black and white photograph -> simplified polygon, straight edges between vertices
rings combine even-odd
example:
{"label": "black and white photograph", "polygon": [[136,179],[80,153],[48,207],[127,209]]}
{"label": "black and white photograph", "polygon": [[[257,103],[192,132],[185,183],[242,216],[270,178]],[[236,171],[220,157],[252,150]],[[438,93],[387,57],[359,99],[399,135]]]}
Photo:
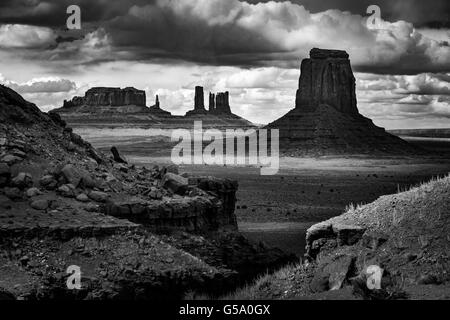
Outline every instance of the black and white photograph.
{"label": "black and white photograph", "polygon": [[310,300],[450,300],[450,1],[444,0],[114,0],[0,0],[0,300],[38,301],[145,301],[150,305],[173,301],[170,312],[180,319],[193,316],[197,319],[242,315],[265,316],[277,314],[276,304],[290,301],[307,307]]}

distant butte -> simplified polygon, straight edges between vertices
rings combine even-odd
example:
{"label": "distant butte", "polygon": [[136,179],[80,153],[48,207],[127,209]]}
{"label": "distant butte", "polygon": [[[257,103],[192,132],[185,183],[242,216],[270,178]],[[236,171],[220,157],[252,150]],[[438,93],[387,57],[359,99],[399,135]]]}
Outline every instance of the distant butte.
{"label": "distant butte", "polygon": [[194,109],[190,111],[184,116],[173,115],[160,107],[159,95],[156,95],[155,104],[149,107],[146,106],[146,96],[145,91],[129,87],[125,88],[97,87],[89,89],[83,97],[74,97],[70,100],[65,100],[62,107],[50,111],[56,113],[71,126],[90,126],[127,127],[178,128],[191,128],[195,121],[201,120],[204,127],[221,128],[250,128],[255,127],[252,123],[232,113],[229,103],[229,93],[227,92],[210,95],[209,110],[205,109],[203,87],[197,86],[195,90]]}
{"label": "distant butte", "polygon": [[196,115],[201,115],[212,114],[220,116],[229,115],[233,115],[230,105],[229,100],[229,92],[220,92],[216,94],[209,92],[209,103],[208,110],[205,109],[204,104],[204,89],[200,86],[195,87],[194,109],[187,112],[185,116]]}
{"label": "distant butte", "polygon": [[351,67],[348,53],[340,50],[327,50],[315,48],[310,51],[310,58],[304,59],[301,64],[301,71],[295,104],[295,108],[279,119],[269,124],[266,128],[279,129],[280,139],[280,151],[288,155],[299,156],[308,156],[340,154],[408,154],[417,153],[416,149],[403,140],[386,132],[383,128],[378,127],[369,119],[361,115],[358,110],[355,89],[355,79]]}

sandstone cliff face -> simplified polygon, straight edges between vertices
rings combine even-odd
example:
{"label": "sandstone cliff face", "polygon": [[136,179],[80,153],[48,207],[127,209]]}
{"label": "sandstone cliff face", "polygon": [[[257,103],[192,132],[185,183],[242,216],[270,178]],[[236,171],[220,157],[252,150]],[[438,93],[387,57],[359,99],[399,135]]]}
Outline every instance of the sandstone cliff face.
{"label": "sandstone cliff face", "polygon": [[296,98],[296,108],[302,108],[306,110],[314,109],[321,104],[325,104],[333,107],[338,111],[350,114],[357,114],[358,110],[356,105],[355,84],[355,79],[353,75],[348,54],[344,51],[334,50],[324,50],[315,48],[311,50],[309,59],[304,59],[301,64],[301,73]]}
{"label": "sandstone cliff face", "polygon": [[155,100],[155,104],[149,108],[152,114],[156,115],[163,118],[167,118],[171,116],[171,113],[160,108],[159,96],[157,95],[156,94]]}
{"label": "sandstone cliff face", "polygon": [[310,58],[302,60],[299,87],[297,91],[295,108],[282,117],[268,125],[268,129],[279,129],[280,145],[280,152],[294,156],[315,156],[335,154],[407,154],[418,153],[416,149],[401,139],[388,133],[382,128],[375,126],[371,120],[358,113],[355,91],[355,80],[346,51],[315,49],[310,50]]}
{"label": "sandstone cliff face", "polygon": [[203,111],[205,110],[204,103],[204,94],[203,87],[199,86],[196,86],[195,89],[195,93],[194,110],[197,111]]}
{"label": "sandstone cliff face", "polygon": [[229,101],[229,92],[227,91],[225,92],[223,92],[217,93],[216,100],[216,105],[215,112],[221,114],[231,114],[231,111]]}
{"label": "sandstone cliff face", "polygon": [[220,116],[223,115],[232,115],[232,114],[229,102],[229,92],[220,92],[216,94],[212,93],[209,94],[209,99],[208,110],[205,109],[204,102],[204,94],[203,87],[199,86],[195,86],[195,98],[194,109],[187,112],[186,115],[199,115],[208,114]]}
{"label": "sandstone cliff face", "polygon": [[87,91],[84,97],[76,97],[70,101],[64,101],[64,107],[79,106],[83,105],[92,106],[125,106],[129,105],[144,106],[145,108],[146,102],[146,96],[145,91],[129,87],[122,89],[118,88],[96,87],[97,88],[92,88]]}
{"label": "sandstone cliff face", "polygon": [[211,93],[209,93],[209,107],[208,109],[210,113],[214,113],[215,109],[215,94]]}

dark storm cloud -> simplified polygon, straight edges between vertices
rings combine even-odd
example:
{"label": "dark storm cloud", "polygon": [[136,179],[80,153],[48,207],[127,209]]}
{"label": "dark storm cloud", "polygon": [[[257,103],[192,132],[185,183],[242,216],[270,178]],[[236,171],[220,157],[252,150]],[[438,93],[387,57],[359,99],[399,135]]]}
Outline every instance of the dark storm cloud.
{"label": "dark storm cloud", "polygon": [[125,14],[131,5],[136,4],[142,5],[148,3],[152,3],[152,0],[138,0],[134,1],[112,0],[107,1],[103,0],[2,0],[0,3],[0,23],[6,23],[27,24],[39,26],[58,27],[64,27],[66,22],[67,17],[66,10],[69,5],[79,5],[82,9],[82,18],[84,22],[94,22],[98,23]]}
{"label": "dark storm cloud", "polygon": [[[344,11],[349,11],[355,14],[365,15],[367,7],[374,4],[379,6],[381,10],[381,14],[383,19],[391,22],[401,20],[407,21],[412,23],[417,27],[426,26],[439,28],[450,28],[450,2],[447,0],[431,0],[427,1],[421,0],[334,0],[291,0],[291,2],[304,6],[314,13],[332,9],[336,9]],[[248,0],[248,2],[253,3],[267,2],[272,0]],[[284,1],[282,0],[274,0],[277,1]]]}
{"label": "dark storm cloud", "polygon": [[[87,22],[96,22],[103,21],[126,14],[129,8],[134,5],[142,6],[148,4],[153,4],[158,0],[44,0],[1,0],[0,5],[0,23],[18,23],[45,26],[63,26],[66,18],[65,11],[69,5],[76,4],[83,8],[83,19]],[[366,15],[366,8],[374,3],[380,7],[383,19],[390,21],[402,20],[412,22],[415,26],[442,27],[449,27],[450,19],[450,2],[446,0],[431,0],[427,1],[419,0],[334,0],[290,0],[294,3],[305,6],[308,10],[314,13],[325,11],[331,9],[336,9],[362,15]],[[273,0],[247,0],[247,2],[255,4],[268,2]],[[274,0],[278,3],[284,0]]]}
{"label": "dark storm cloud", "polygon": [[[7,0],[0,3],[0,23],[33,25],[51,27],[55,30],[63,28],[67,17],[66,10],[68,5],[77,4],[81,7],[84,30],[89,29],[89,41],[83,41],[78,37],[60,35],[49,44],[52,51],[41,55],[52,60],[69,59],[76,61],[78,54],[81,62],[92,64],[118,59],[162,61],[168,59],[214,65],[229,65],[249,67],[271,65],[288,68],[298,67],[299,59],[306,57],[313,46],[349,50],[355,70],[378,73],[399,74],[412,74],[424,72],[447,72],[450,68],[450,50],[445,42],[431,41],[414,30],[412,25],[407,23],[387,23],[382,31],[369,31],[365,25],[363,17],[369,1],[315,1],[307,0],[291,2],[262,2],[255,5],[234,0],[127,0],[123,1],[87,0],[76,1],[70,0],[48,1],[29,0],[13,1]],[[426,7],[419,1],[392,1],[382,0],[377,3],[382,9],[382,17],[388,20],[405,19],[420,24],[430,20],[441,21],[448,2],[439,0],[429,1]],[[85,60],[81,55],[86,53],[85,44],[89,45],[89,52],[94,58]],[[11,44],[16,38],[3,36]],[[102,52],[102,56],[94,54],[97,48]],[[20,40],[26,44],[27,39],[21,36]],[[348,10],[354,14],[346,13],[339,10]]]}

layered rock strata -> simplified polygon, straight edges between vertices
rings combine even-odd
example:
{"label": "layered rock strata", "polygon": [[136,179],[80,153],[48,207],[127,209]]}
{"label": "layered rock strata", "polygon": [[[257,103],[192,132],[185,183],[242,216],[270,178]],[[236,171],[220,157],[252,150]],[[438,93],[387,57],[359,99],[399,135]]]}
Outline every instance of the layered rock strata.
{"label": "layered rock strata", "polygon": [[279,129],[280,141],[280,151],[288,155],[299,156],[314,156],[338,154],[415,154],[418,150],[399,138],[388,133],[382,128],[378,127],[369,119],[363,116],[358,112],[355,91],[355,79],[352,71],[348,54],[344,51],[334,50],[326,50],[314,48],[310,53],[310,58],[303,60],[301,64],[301,73],[296,98],[295,108],[282,117],[269,124],[266,128],[273,129]]}

